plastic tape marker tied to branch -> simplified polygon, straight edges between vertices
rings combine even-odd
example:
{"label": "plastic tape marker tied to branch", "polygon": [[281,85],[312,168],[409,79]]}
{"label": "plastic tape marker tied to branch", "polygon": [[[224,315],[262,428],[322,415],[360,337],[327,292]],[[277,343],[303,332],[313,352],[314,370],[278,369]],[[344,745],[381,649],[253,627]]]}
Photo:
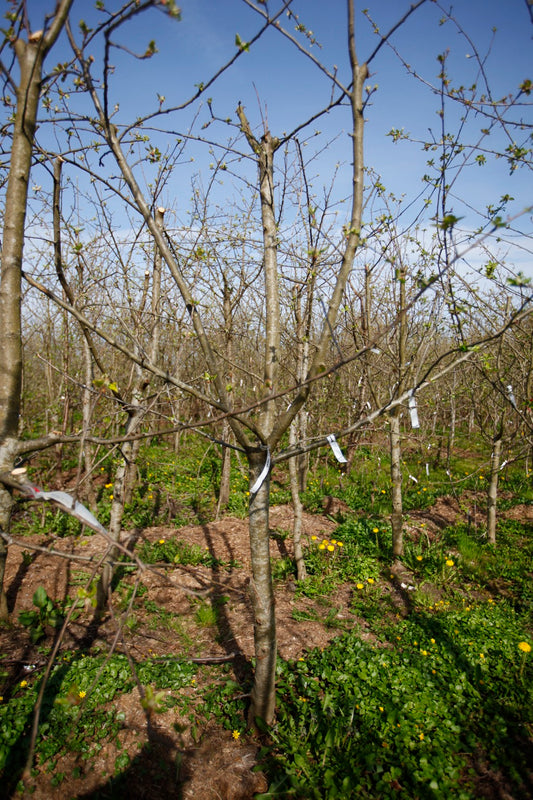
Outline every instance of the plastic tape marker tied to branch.
{"label": "plastic tape marker tied to branch", "polygon": [[411,422],[411,426],[414,430],[420,428],[419,418],[418,417],[417,404],[416,399],[414,393],[409,397],[409,409]]}
{"label": "plastic tape marker tied to branch", "polygon": [[333,452],[336,458],[339,463],[347,463],[347,459],[342,452],[337,442],[334,434],[327,435],[327,441],[328,441]]}
{"label": "plastic tape marker tied to branch", "polygon": [[263,469],[257,479],[253,485],[250,490],[251,495],[255,494],[259,489],[263,483],[267,476],[270,469],[271,463],[271,458],[269,449],[267,449],[267,455],[265,463]]}
{"label": "plastic tape marker tied to branch", "polygon": [[33,485],[24,487],[33,499],[40,500],[48,500],[53,502],[59,506],[65,512],[73,516],[92,529],[98,532],[106,534],[106,530],[86,507],[66,492],[58,491],[44,491]]}

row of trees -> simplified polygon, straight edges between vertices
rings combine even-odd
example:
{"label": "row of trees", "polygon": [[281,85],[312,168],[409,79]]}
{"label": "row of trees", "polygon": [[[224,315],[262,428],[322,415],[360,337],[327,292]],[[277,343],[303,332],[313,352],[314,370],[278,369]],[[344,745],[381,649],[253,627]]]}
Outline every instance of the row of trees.
{"label": "row of trees", "polygon": [[[0,528],[7,536],[19,461],[45,448],[77,445],[81,459],[76,490],[94,504],[95,446],[119,449],[107,553],[100,584],[100,608],[109,594],[112,565],[141,434],[201,426],[222,442],[226,488],[230,447],[239,449],[248,466],[250,489],[249,519],[256,664],[250,718],[273,719],[276,648],[275,615],[270,567],[268,510],[271,466],[289,459],[296,507],[305,482],[306,454],[326,444],[331,431],[353,443],[359,429],[385,415],[389,418],[394,494],[393,524],[396,556],[402,555],[401,456],[401,415],[420,396],[435,405],[435,426],[443,412],[436,381],[451,381],[450,431],[467,391],[462,376],[467,363],[483,377],[496,400],[479,411],[483,431],[501,443],[508,418],[528,424],[523,402],[530,388],[531,350],[527,284],[505,259],[503,240],[514,224],[502,221],[509,198],[500,196],[481,211],[478,231],[461,233],[449,199],[458,174],[490,157],[505,158],[513,171],[531,168],[523,106],[530,93],[530,80],[497,101],[486,86],[454,87],[442,55],[434,91],[442,131],[422,146],[433,153],[424,179],[427,189],[415,213],[387,193],[376,174],[364,165],[364,116],[374,91],[367,82],[382,50],[425,2],[413,3],[362,60],[357,51],[354,0],[347,0],[345,75],[318,60],[313,35],[297,17],[288,0],[271,12],[266,4],[246,2],[260,23],[249,43],[236,36],[236,50],[211,80],[198,85],[194,95],[174,108],[159,107],[137,120],[123,120],[111,99],[114,76],[113,56],[127,47],[129,25],[154,12],[180,17],[172,0],[130,0],[117,9],[98,2],[94,20],[71,24],[76,0],[59,0],[53,12],[35,24],[25,3],[13,3],[2,47],[5,106],[13,114],[3,128],[4,150],[11,152],[5,180],[0,305]],[[289,133],[271,133],[265,118],[258,130],[238,102],[228,118],[219,118],[208,95],[220,77],[267,35],[283,37],[317,68],[317,79],[329,83],[332,98]],[[335,204],[334,179],[324,189],[314,184],[303,140],[315,119],[339,113],[348,131],[351,193],[343,204]],[[173,225],[174,208],[164,209],[161,197],[174,193],[186,148],[203,143],[213,152],[208,184],[194,180],[190,219]],[[465,254],[485,250],[482,271],[491,285],[474,285],[464,271]],[[220,179],[231,176],[237,201],[219,203]],[[468,142],[468,119],[483,118],[483,134]],[[47,57],[57,49],[62,61],[46,72]],[[509,368],[517,374],[514,402],[509,395]],[[489,235],[496,230],[501,240],[495,252],[489,251]],[[0,584],[5,564],[5,537],[0,548]],[[486,81],[485,62],[477,55],[481,83]],[[296,547],[300,578],[305,577],[301,549]],[[421,220],[431,205],[431,229]],[[152,42],[142,59],[157,51]],[[193,126],[206,116],[201,133]],[[448,115],[449,103],[462,111]]]}

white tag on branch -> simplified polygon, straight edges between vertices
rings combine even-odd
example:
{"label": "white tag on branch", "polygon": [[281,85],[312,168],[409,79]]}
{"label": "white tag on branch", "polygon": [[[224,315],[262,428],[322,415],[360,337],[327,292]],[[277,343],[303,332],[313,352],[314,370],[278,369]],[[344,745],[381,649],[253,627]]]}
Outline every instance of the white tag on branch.
{"label": "white tag on branch", "polygon": [[513,385],[508,385],[507,387],[507,391],[509,399],[512,405],[515,410],[517,408],[512,386]]}
{"label": "white tag on branch", "polygon": [[416,399],[414,393],[409,397],[409,410],[410,414],[411,426],[414,430],[420,428],[420,426],[417,409],[417,404]]}
{"label": "white tag on branch", "polygon": [[267,455],[264,467],[254,484],[249,491],[251,495],[257,493],[267,476],[270,469],[271,463],[271,458],[269,449],[267,449]]}
{"label": "white tag on branch", "polygon": [[327,435],[327,439],[336,458],[339,463],[347,463],[347,459],[342,452],[337,442],[334,434]]}
{"label": "white tag on branch", "polygon": [[82,504],[66,492],[58,491],[44,491],[32,485],[27,485],[23,488],[36,500],[46,500],[54,502],[60,509],[78,519],[84,524],[97,532],[107,534],[106,530],[89,510]]}

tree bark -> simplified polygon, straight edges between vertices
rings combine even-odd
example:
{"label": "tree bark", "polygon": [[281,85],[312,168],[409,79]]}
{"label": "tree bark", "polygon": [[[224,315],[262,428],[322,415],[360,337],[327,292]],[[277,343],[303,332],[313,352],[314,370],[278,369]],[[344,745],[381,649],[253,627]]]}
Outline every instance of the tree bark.
{"label": "tree bark", "polygon": [[[44,57],[57,38],[65,22],[72,0],[60,0],[46,36],[40,32],[29,36],[28,42],[18,38],[14,45],[20,73],[10,163],[5,202],[0,279],[0,471],[10,472],[13,468],[16,451],[21,403],[22,371],[21,296],[22,263],[28,190]],[[1,485],[0,490],[0,531],[7,531],[13,502],[10,490]],[[0,618],[7,615],[7,604],[3,587],[3,580],[7,550],[3,542],[0,549]]]}
{"label": "tree bark", "polygon": [[497,505],[497,497],[503,438],[502,434],[503,430],[503,423],[500,430],[494,439],[491,460],[491,466],[487,494],[487,539],[489,543],[495,545],[496,541]]}
{"label": "tree bark", "polygon": [[403,531],[403,510],[402,487],[401,452],[400,413],[400,407],[397,407],[389,417],[390,425],[391,478],[392,488],[392,507],[391,522],[392,532],[393,554],[394,558],[401,558],[404,554]]}
{"label": "tree bark", "polygon": [[[269,473],[256,493],[250,495],[249,514],[249,530],[252,570],[252,576],[249,587],[254,617],[255,671],[249,714],[249,721],[253,726],[258,717],[268,724],[273,721],[275,709],[275,671],[277,650],[275,608],[270,559],[269,532],[270,473]],[[265,464],[265,450],[248,452],[248,460],[250,476],[250,490],[262,471]]]}

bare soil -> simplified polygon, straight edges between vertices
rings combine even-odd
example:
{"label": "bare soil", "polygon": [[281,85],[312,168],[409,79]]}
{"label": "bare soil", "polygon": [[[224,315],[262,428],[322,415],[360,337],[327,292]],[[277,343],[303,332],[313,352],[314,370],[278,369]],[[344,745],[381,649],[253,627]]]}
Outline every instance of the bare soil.
{"label": "bare soil", "polygon": [[[155,527],[125,534],[123,542],[134,551],[145,541],[153,542],[174,537],[207,550],[220,564],[214,567],[155,567],[144,570],[139,580],[146,591],[142,597],[179,616],[179,627],[157,625],[141,603],[134,606],[134,625],[121,626],[124,616],[117,603],[114,613],[95,625],[90,608],[71,624],[60,651],[100,648],[128,651],[135,661],[160,656],[226,660],[231,669],[229,676],[240,682],[248,670],[253,651],[253,622],[247,588],[250,570],[247,521],[230,517],[204,525],[179,528]],[[230,732],[212,722],[195,738],[188,720],[180,720],[174,710],[147,716],[137,691],[121,695],[113,706],[126,715],[118,743],[105,743],[97,759],[88,765],[72,753],[59,759],[52,774],[40,768],[27,794],[37,800],[61,800],[68,798],[158,798],[178,797],[188,800],[247,800],[267,788],[266,777],[257,768],[258,738],[242,736],[235,740]],[[45,533],[21,539],[21,546],[10,546],[5,584],[12,624],[0,629],[0,651],[13,684],[29,676],[47,663],[42,648],[30,644],[27,631],[16,622],[20,611],[33,608],[32,598],[36,588],[43,585],[50,597],[62,601],[86,579],[105,547],[99,535],[58,538]],[[350,612],[351,586],[344,586],[328,599],[328,608],[316,600],[295,596],[295,584],[291,577],[278,583],[275,589],[279,655],[284,659],[297,659],[310,649],[326,646],[339,632],[357,625],[363,637],[372,638],[363,621]],[[454,498],[441,498],[432,509],[412,512],[406,527],[406,536],[434,536],[444,527],[466,517]],[[283,535],[292,528],[292,508],[278,505],[270,510],[271,554],[275,560],[292,555],[291,539]],[[329,536],[337,525],[331,516],[304,514],[303,536]],[[218,608],[217,624],[201,626],[195,616],[200,602],[209,602]],[[116,756],[127,751],[131,765],[121,777],[112,779]],[[530,521],[533,515],[532,507],[518,506],[508,516]],[[326,625],[320,620],[336,608],[335,625]],[[293,619],[295,608],[319,619]],[[77,561],[51,554],[51,550],[93,561]],[[52,779],[57,772],[66,775],[59,786],[53,786]],[[181,690],[201,696],[202,685]],[[130,576],[121,583],[126,588],[134,579]],[[397,592],[392,582],[388,588],[394,597]],[[44,549],[31,552],[30,545],[37,545]],[[53,631],[44,645],[52,643]]]}

